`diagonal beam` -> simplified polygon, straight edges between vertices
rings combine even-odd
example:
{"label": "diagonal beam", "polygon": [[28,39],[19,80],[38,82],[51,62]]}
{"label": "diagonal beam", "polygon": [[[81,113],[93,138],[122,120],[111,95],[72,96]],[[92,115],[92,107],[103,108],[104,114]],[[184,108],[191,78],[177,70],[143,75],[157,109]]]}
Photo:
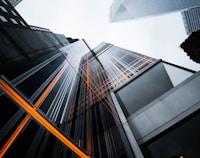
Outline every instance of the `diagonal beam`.
{"label": "diagonal beam", "polygon": [[49,122],[42,116],[25,100],[9,85],[2,79],[0,79],[0,88],[1,88],[17,103],[26,111],[36,120],[48,130],[62,142],[69,148],[79,156],[82,158],[90,158],[90,156],[86,154],[78,147],[64,135],[59,131]]}
{"label": "diagonal beam", "polygon": [[22,131],[25,126],[29,121],[31,117],[31,115],[27,114],[23,121],[22,121],[15,131],[9,139],[5,144],[1,150],[0,151],[0,157],[3,157],[5,153],[6,153],[10,146],[11,146],[18,136]]}
{"label": "diagonal beam", "polygon": [[[10,137],[6,143],[4,145],[0,151],[0,157],[3,157],[7,151],[14,142],[16,139],[20,134],[24,128],[31,118],[31,116],[32,115],[28,114],[26,116],[14,132]],[[51,82],[44,92],[43,93],[36,103],[33,107],[36,111],[37,109],[41,104],[50,92],[51,90],[55,85],[65,70],[67,68],[68,64],[65,64],[59,72]]]}

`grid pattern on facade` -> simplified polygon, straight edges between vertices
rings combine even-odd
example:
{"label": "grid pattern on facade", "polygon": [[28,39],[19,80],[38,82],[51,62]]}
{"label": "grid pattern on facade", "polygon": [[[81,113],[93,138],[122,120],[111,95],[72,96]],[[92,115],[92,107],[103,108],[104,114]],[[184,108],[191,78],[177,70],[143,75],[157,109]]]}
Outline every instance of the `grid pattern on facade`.
{"label": "grid pattern on facade", "polygon": [[[27,127],[34,128],[31,126],[39,126],[38,130],[40,131],[46,129],[44,134],[50,136],[50,133],[54,137],[54,141],[58,141],[56,146],[65,146],[66,150],[65,154],[69,155],[74,154],[80,157],[89,157],[87,153],[82,150],[78,145],[74,143],[66,132],[64,127],[58,127],[66,121],[67,106],[71,94],[75,83],[76,74],[77,74],[71,64],[69,64],[74,58],[75,53],[68,56],[64,56],[64,52],[58,51],[57,52],[45,55],[35,61],[31,64],[26,63],[29,69],[19,69],[15,69],[15,73],[6,73],[1,76],[0,83],[0,96],[1,104],[6,104],[7,108],[11,108],[10,110],[13,115],[1,116],[3,118],[1,124],[0,129],[1,133],[0,138],[0,157],[12,156],[15,152],[12,147],[16,144],[20,143],[19,141],[23,135],[21,131],[28,130]],[[26,157],[43,155],[47,150],[35,151],[29,150],[27,151],[23,151],[20,154],[26,153]],[[28,139],[37,140],[39,146],[39,142],[42,142],[44,138],[39,136],[35,133],[33,133],[33,137]],[[47,142],[42,144],[43,148],[48,145]],[[8,102],[14,102],[9,107],[7,104]],[[35,80],[34,86],[26,86],[31,84]],[[34,141],[30,143],[30,148],[34,143]],[[48,136],[46,140],[51,139]],[[38,125],[32,125],[35,124],[32,120]],[[40,60],[39,64],[37,60]],[[41,79],[40,76],[44,76]]]}
{"label": "grid pattern on facade", "polygon": [[64,66],[57,75],[41,96],[33,106],[31,105],[25,100],[8,84],[2,79],[0,81],[0,86],[6,94],[10,97],[19,105],[23,107],[29,114],[26,115],[26,116],[18,127],[7,141],[0,151],[1,155],[2,158],[9,148],[10,147],[21,132],[28,123],[32,116],[35,119],[42,125],[46,128],[55,136],[61,141],[68,147],[77,154],[81,157],[89,157],[84,153],[75,145],[65,136],[61,133],[51,124],[42,116],[38,113],[36,111],[40,105],[44,100],[48,94],[50,90],[55,84],[58,80],[64,71],[66,67],[67,66]]}
{"label": "grid pattern on facade", "polygon": [[22,0],[8,0],[10,4],[14,7],[19,4]]}
{"label": "grid pattern on facade", "polygon": [[[78,69],[81,53],[89,51],[79,42],[62,48],[58,51],[38,58],[31,62],[26,63],[22,68],[15,69],[15,73],[3,73],[0,82],[0,98],[1,102],[12,114],[7,117],[2,119],[0,129],[2,134],[0,136],[0,142],[1,157],[11,157],[15,154],[24,157],[35,157],[49,155],[53,157],[57,156],[72,157],[77,154],[80,157],[90,157],[91,155],[99,157],[103,153],[106,158],[111,154],[116,158],[119,154],[118,152],[126,157],[125,145],[116,142],[122,140],[118,128],[122,128],[117,114],[111,99],[107,93],[97,89],[96,85],[100,85],[104,80],[102,73],[95,82],[91,81],[91,75],[95,75],[96,72],[102,72],[102,68],[98,62],[89,62],[89,55],[86,59],[87,63],[84,67]],[[54,142],[52,151],[49,151],[49,143],[52,139]],[[30,142],[23,141],[25,136]],[[14,145],[23,146],[19,149]],[[118,140],[113,139],[117,134]],[[62,147],[62,152],[58,149]],[[121,148],[117,152],[116,148]],[[94,70],[91,67],[96,66]],[[104,94],[104,97],[98,94]],[[80,53],[78,58],[77,52]],[[43,149],[38,151],[37,148]],[[30,131],[31,135],[27,135]],[[96,145],[101,143],[101,146]],[[9,111],[5,109],[6,113]],[[24,146],[25,143],[29,145]],[[20,152],[16,153],[18,149]]]}
{"label": "grid pattern on facade", "polygon": [[[105,158],[112,153],[114,158],[118,156],[114,148],[121,148],[124,150],[123,144],[117,145],[113,139],[115,133],[120,132],[116,128],[114,133],[113,126],[122,126],[120,121],[114,105],[108,91],[106,92],[107,87],[100,87],[101,84],[103,84],[107,76],[103,70],[103,68],[97,59],[92,56],[91,52],[88,53],[82,58],[81,63],[79,67],[79,80],[74,92],[72,96],[72,101],[68,113],[68,122],[70,122],[70,127],[75,127],[75,131],[71,131],[70,134],[72,138],[76,138],[75,141],[83,148],[88,151],[89,155],[92,153],[98,157],[104,152]],[[107,129],[113,129],[105,132],[108,134],[101,134],[102,130],[106,130]],[[126,152],[121,153],[126,157]],[[76,131],[80,130],[81,127],[81,132],[75,132]],[[102,144],[102,146],[97,146],[97,144]],[[108,147],[103,149],[103,146]],[[87,140],[84,140],[86,136]],[[79,138],[77,141],[77,137]],[[101,137],[98,136],[101,135]],[[118,138],[121,139],[121,137]]]}
{"label": "grid pattern on facade", "polygon": [[133,0],[122,0],[124,1],[115,0],[111,6],[110,9],[110,17],[111,21],[118,21],[146,17],[164,14],[177,11],[182,11],[187,9],[196,7],[200,5],[200,2],[198,1],[184,0],[175,0],[177,1],[171,0],[139,0],[141,1]]}
{"label": "grid pattern on facade", "polygon": [[200,7],[195,7],[197,8],[193,8],[186,11],[184,11],[180,14],[182,14],[182,18],[184,23],[185,29],[187,34],[189,35],[193,32],[195,32],[199,30],[200,30]]}
{"label": "grid pattern on facade", "polygon": [[11,26],[24,28],[24,27],[28,28],[28,25],[24,20],[12,6],[5,0],[0,0],[0,25],[7,26]]}
{"label": "grid pattern on facade", "polygon": [[[115,91],[130,81],[149,68],[157,62],[157,60],[146,56],[120,48],[113,46],[107,45],[108,49],[103,48],[104,51],[94,52],[97,56],[94,56],[90,53],[83,57],[79,69],[79,73],[81,77],[86,84],[81,84],[79,88],[82,91],[86,90],[85,92],[80,92],[77,103],[73,105],[72,109],[68,115],[68,119],[72,119],[72,116],[80,114],[84,110],[83,107],[87,109],[89,105],[92,106],[99,102],[103,100],[105,104],[103,104],[114,118],[118,121],[118,117],[112,102],[109,102],[107,97],[109,93]],[[77,107],[75,111],[75,106]]]}
{"label": "grid pattern on facade", "polygon": [[114,91],[116,90],[137,76],[153,65],[157,60],[154,59],[140,54],[123,49],[119,49],[118,47],[114,47],[109,50],[111,51],[107,51],[98,57],[104,68],[104,71],[108,74],[109,78],[109,79],[104,82],[107,82],[106,85],[110,85],[110,87],[108,86],[109,92],[110,90]]}

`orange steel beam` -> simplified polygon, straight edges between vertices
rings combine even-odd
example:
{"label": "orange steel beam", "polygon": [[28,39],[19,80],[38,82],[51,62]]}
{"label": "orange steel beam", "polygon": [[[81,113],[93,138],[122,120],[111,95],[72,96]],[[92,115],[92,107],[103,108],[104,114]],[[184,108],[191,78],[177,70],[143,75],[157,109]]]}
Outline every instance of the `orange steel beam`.
{"label": "orange steel beam", "polygon": [[49,93],[54,86],[57,82],[58,80],[61,76],[65,70],[67,68],[68,64],[65,64],[56,76],[51,82],[48,87],[47,87],[43,93],[37,101],[34,106],[35,109],[42,103]]}
{"label": "orange steel beam", "polygon": [[[81,72],[78,72],[78,73],[81,78],[86,84],[87,88],[91,90],[90,91],[99,99],[99,102],[102,98],[106,97],[106,96],[105,92],[104,94],[101,93],[97,87],[91,80],[90,78],[91,83],[95,90],[96,89],[97,89],[97,93],[100,94],[101,94],[101,98],[95,93],[91,87],[92,86],[88,86],[87,83],[86,79],[87,75],[86,72],[87,74],[87,69],[85,70],[84,71],[83,67],[84,66],[80,67],[79,68]],[[104,101],[102,101],[102,104],[108,111],[119,124],[121,124],[121,121],[120,123],[118,115],[117,113],[114,107],[115,106],[109,105],[112,104],[108,102],[106,98],[105,101],[107,104],[104,103]],[[70,119],[70,115],[68,115],[68,120]],[[108,107],[108,106],[111,108],[110,110]],[[85,66],[87,66],[86,64]]]}
{"label": "orange steel beam", "polygon": [[88,54],[87,55],[87,63],[86,67],[87,65],[86,70],[86,84],[88,87],[89,92],[89,96],[88,100],[89,98],[88,113],[88,119],[87,123],[88,121],[87,128],[87,150],[90,156],[92,151],[92,146],[91,131],[91,122],[90,113],[90,109],[92,105],[93,101],[92,88],[91,83],[90,72],[89,61],[88,63],[89,59]]}
{"label": "orange steel beam", "polygon": [[[70,103],[70,108],[69,108],[68,117],[67,117],[68,118],[68,121],[70,120],[70,117],[71,117],[71,112],[72,112],[72,109],[74,106],[73,105],[76,103],[72,104],[72,102]],[[74,102],[75,95],[72,96],[72,100]],[[76,92],[77,92],[78,87],[76,87]],[[73,106],[73,107],[72,106]]]}
{"label": "orange steel beam", "polygon": [[69,148],[79,156],[83,158],[90,158],[90,156],[85,154],[82,150],[73,143],[59,131],[50,123],[42,116],[27,102],[13,89],[7,84],[4,80],[0,79],[0,88],[2,88],[10,97],[30,114],[36,120],[48,130],[62,142]]}
{"label": "orange steel beam", "polygon": [[[106,97],[106,94],[105,93],[101,93],[95,84],[91,81],[91,83],[95,90],[96,88],[99,95],[100,94],[101,94],[101,98],[95,93],[91,87],[92,86],[87,85],[87,82],[81,74],[79,72],[80,76],[86,84],[87,86],[96,97],[100,100],[102,100],[100,99]],[[86,72],[80,67],[79,67],[81,71],[83,74],[84,75],[86,76]],[[105,108],[111,113],[109,108],[103,103],[105,102],[102,102]],[[109,102],[105,100],[108,105],[109,105]],[[114,112],[116,114],[118,113],[114,110],[115,111],[111,111]],[[113,117],[115,118],[114,115]]]}
{"label": "orange steel beam", "polygon": [[12,135],[0,151],[0,157],[3,157],[5,153],[6,153],[9,148],[13,143],[18,136],[21,132],[26,124],[27,124],[31,117],[32,116],[28,114],[27,116],[26,114],[26,116],[20,124]]}
{"label": "orange steel beam", "polygon": [[[104,91],[105,89],[101,86],[100,85],[98,89],[97,89],[101,95],[103,99],[105,96],[106,98],[106,93]],[[99,81],[105,84],[106,86],[106,81],[105,83],[103,77],[99,75],[98,77]],[[105,100],[108,104],[111,109],[111,111],[116,113],[117,114],[115,109],[114,109],[110,103]],[[95,85],[94,82],[93,84]],[[96,71],[98,71],[97,69]],[[92,81],[91,80],[91,82],[92,82]],[[111,84],[112,84],[112,83],[111,82]],[[108,88],[108,87],[107,86],[107,88]]]}
{"label": "orange steel beam", "polygon": [[103,54],[108,61],[118,72],[127,82],[129,79],[118,67],[114,64],[113,63],[105,54]]}
{"label": "orange steel beam", "polygon": [[[4,157],[3,156],[7,151],[11,145],[12,145],[15,140],[19,135],[23,129],[30,119],[31,117],[31,115],[27,114],[27,115],[17,128],[15,131],[8,140],[0,151],[0,157]],[[68,65],[67,64],[62,67],[62,68],[56,76],[51,82],[44,92],[43,93],[36,103],[33,108],[36,110],[38,107],[43,101],[49,93],[56,83],[60,77],[61,76]]]}
{"label": "orange steel beam", "polygon": [[[102,88],[96,88],[99,86],[96,86],[94,82],[92,80],[90,73],[87,73],[88,69],[87,70],[87,65],[89,61],[87,61],[88,60],[86,56],[86,65],[85,63],[84,67],[85,66],[86,66],[86,70],[83,69],[83,66],[80,67],[79,68],[81,72],[79,72],[79,75],[84,82],[85,82],[87,87],[91,93],[89,94],[94,94],[100,101],[101,99],[102,98],[106,97],[106,93],[104,93],[104,91],[99,90]],[[116,120],[120,124],[118,116],[116,111],[114,107],[110,105],[110,104],[105,98],[105,101],[109,106],[111,109],[108,108],[107,105],[106,106],[104,102],[102,102],[104,106],[112,115]],[[97,91],[97,93],[99,94],[98,96],[92,88],[93,86]],[[72,109],[70,105],[70,114]],[[68,115],[68,120],[70,119],[70,115]],[[91,102],[89,103],[93,102],[93,100],[89,100]],[[89,74],[89,75],[87,78],[87,74]],[[113,114],[117,115],[117,116],[114,116]],[[101,98],[100,97],[99,95],[101,95]],[[116,117],[118,118],[118,119],[116,119]],[[88,80],[86,79],[88,78]],[[89,98],[91,99],[91,97]]]}

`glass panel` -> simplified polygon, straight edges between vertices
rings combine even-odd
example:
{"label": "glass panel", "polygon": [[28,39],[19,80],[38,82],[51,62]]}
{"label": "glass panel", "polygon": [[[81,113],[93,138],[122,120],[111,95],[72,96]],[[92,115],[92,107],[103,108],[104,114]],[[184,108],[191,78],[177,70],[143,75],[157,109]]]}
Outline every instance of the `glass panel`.
{"label": "glass panel", "polygon": [[2,0],[3,3],[7,5],[7,2],[4,0]]}
{"label": "glass panel", "polygon": [[11,20],[13,24],[18,24],[16,20],[12,18],[9,19]]}
{"label": "glass panel", "polygon": [[2,6],[0,6],[0,9],[4,12],[9,12],[6,10],[7,9]]}
{"label": "glass panel", "polygon": [[19,22],[24,26],[25,26],[24,22],[22,21]]}
{"label": "glass panel", "polygon": [[181,158],[181,155],[183,158],[192,157],[200,157],[200,153],[199,152],[200,146],[199,142],[200,138],[199,134],[200,132],[199,121],[200,123],[200,114],[198,110],[196,113],[186,118],[177,124],[173,127],[169,129],[152,140],[142,145],[141,148],[143,152],[145,157],[152,158]]}
{"label": "glass panel", "polygon": [[12,9],[11,11],[14,16],[18,16],[17,15]]}
{"label": "glass panel", "polygon": [[2,22],[8,22],[5,17],[0,15],[0,18]]}

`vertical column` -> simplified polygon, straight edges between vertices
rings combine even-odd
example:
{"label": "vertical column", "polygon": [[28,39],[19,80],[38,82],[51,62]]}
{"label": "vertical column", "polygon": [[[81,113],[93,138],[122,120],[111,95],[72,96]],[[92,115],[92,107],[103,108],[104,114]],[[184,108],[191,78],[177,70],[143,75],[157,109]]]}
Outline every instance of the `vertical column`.
{"label": "vertical column", "polygon": [[87,61],[86,66],[87,66],[86,69],[86,81],[88,89],[88,94],[89,92],[88,99],[88,103],[87,108],[88,106],[87,113],[87,150],[89,155],[91,155],[92,150],[91,133],[91,125],[90,108],[92,104],[93,101],[92,88],[91,84],[90,71],[89,58],[87,53],[87,57],[86,61],[87,59],[86,63]]}
{"label": "vertical column", "polygon": [[126,135],[128,139],[132,149],[134,153],[136,158],[144,158],[144,157],[141,151],[133,134],[129,126],[126,118],[124,114],[116,97],[114,93],[112,93],[114,92],[110,93],[111,97],[116,108],[116,110],[118,114],[123,127],[125,131]]}

